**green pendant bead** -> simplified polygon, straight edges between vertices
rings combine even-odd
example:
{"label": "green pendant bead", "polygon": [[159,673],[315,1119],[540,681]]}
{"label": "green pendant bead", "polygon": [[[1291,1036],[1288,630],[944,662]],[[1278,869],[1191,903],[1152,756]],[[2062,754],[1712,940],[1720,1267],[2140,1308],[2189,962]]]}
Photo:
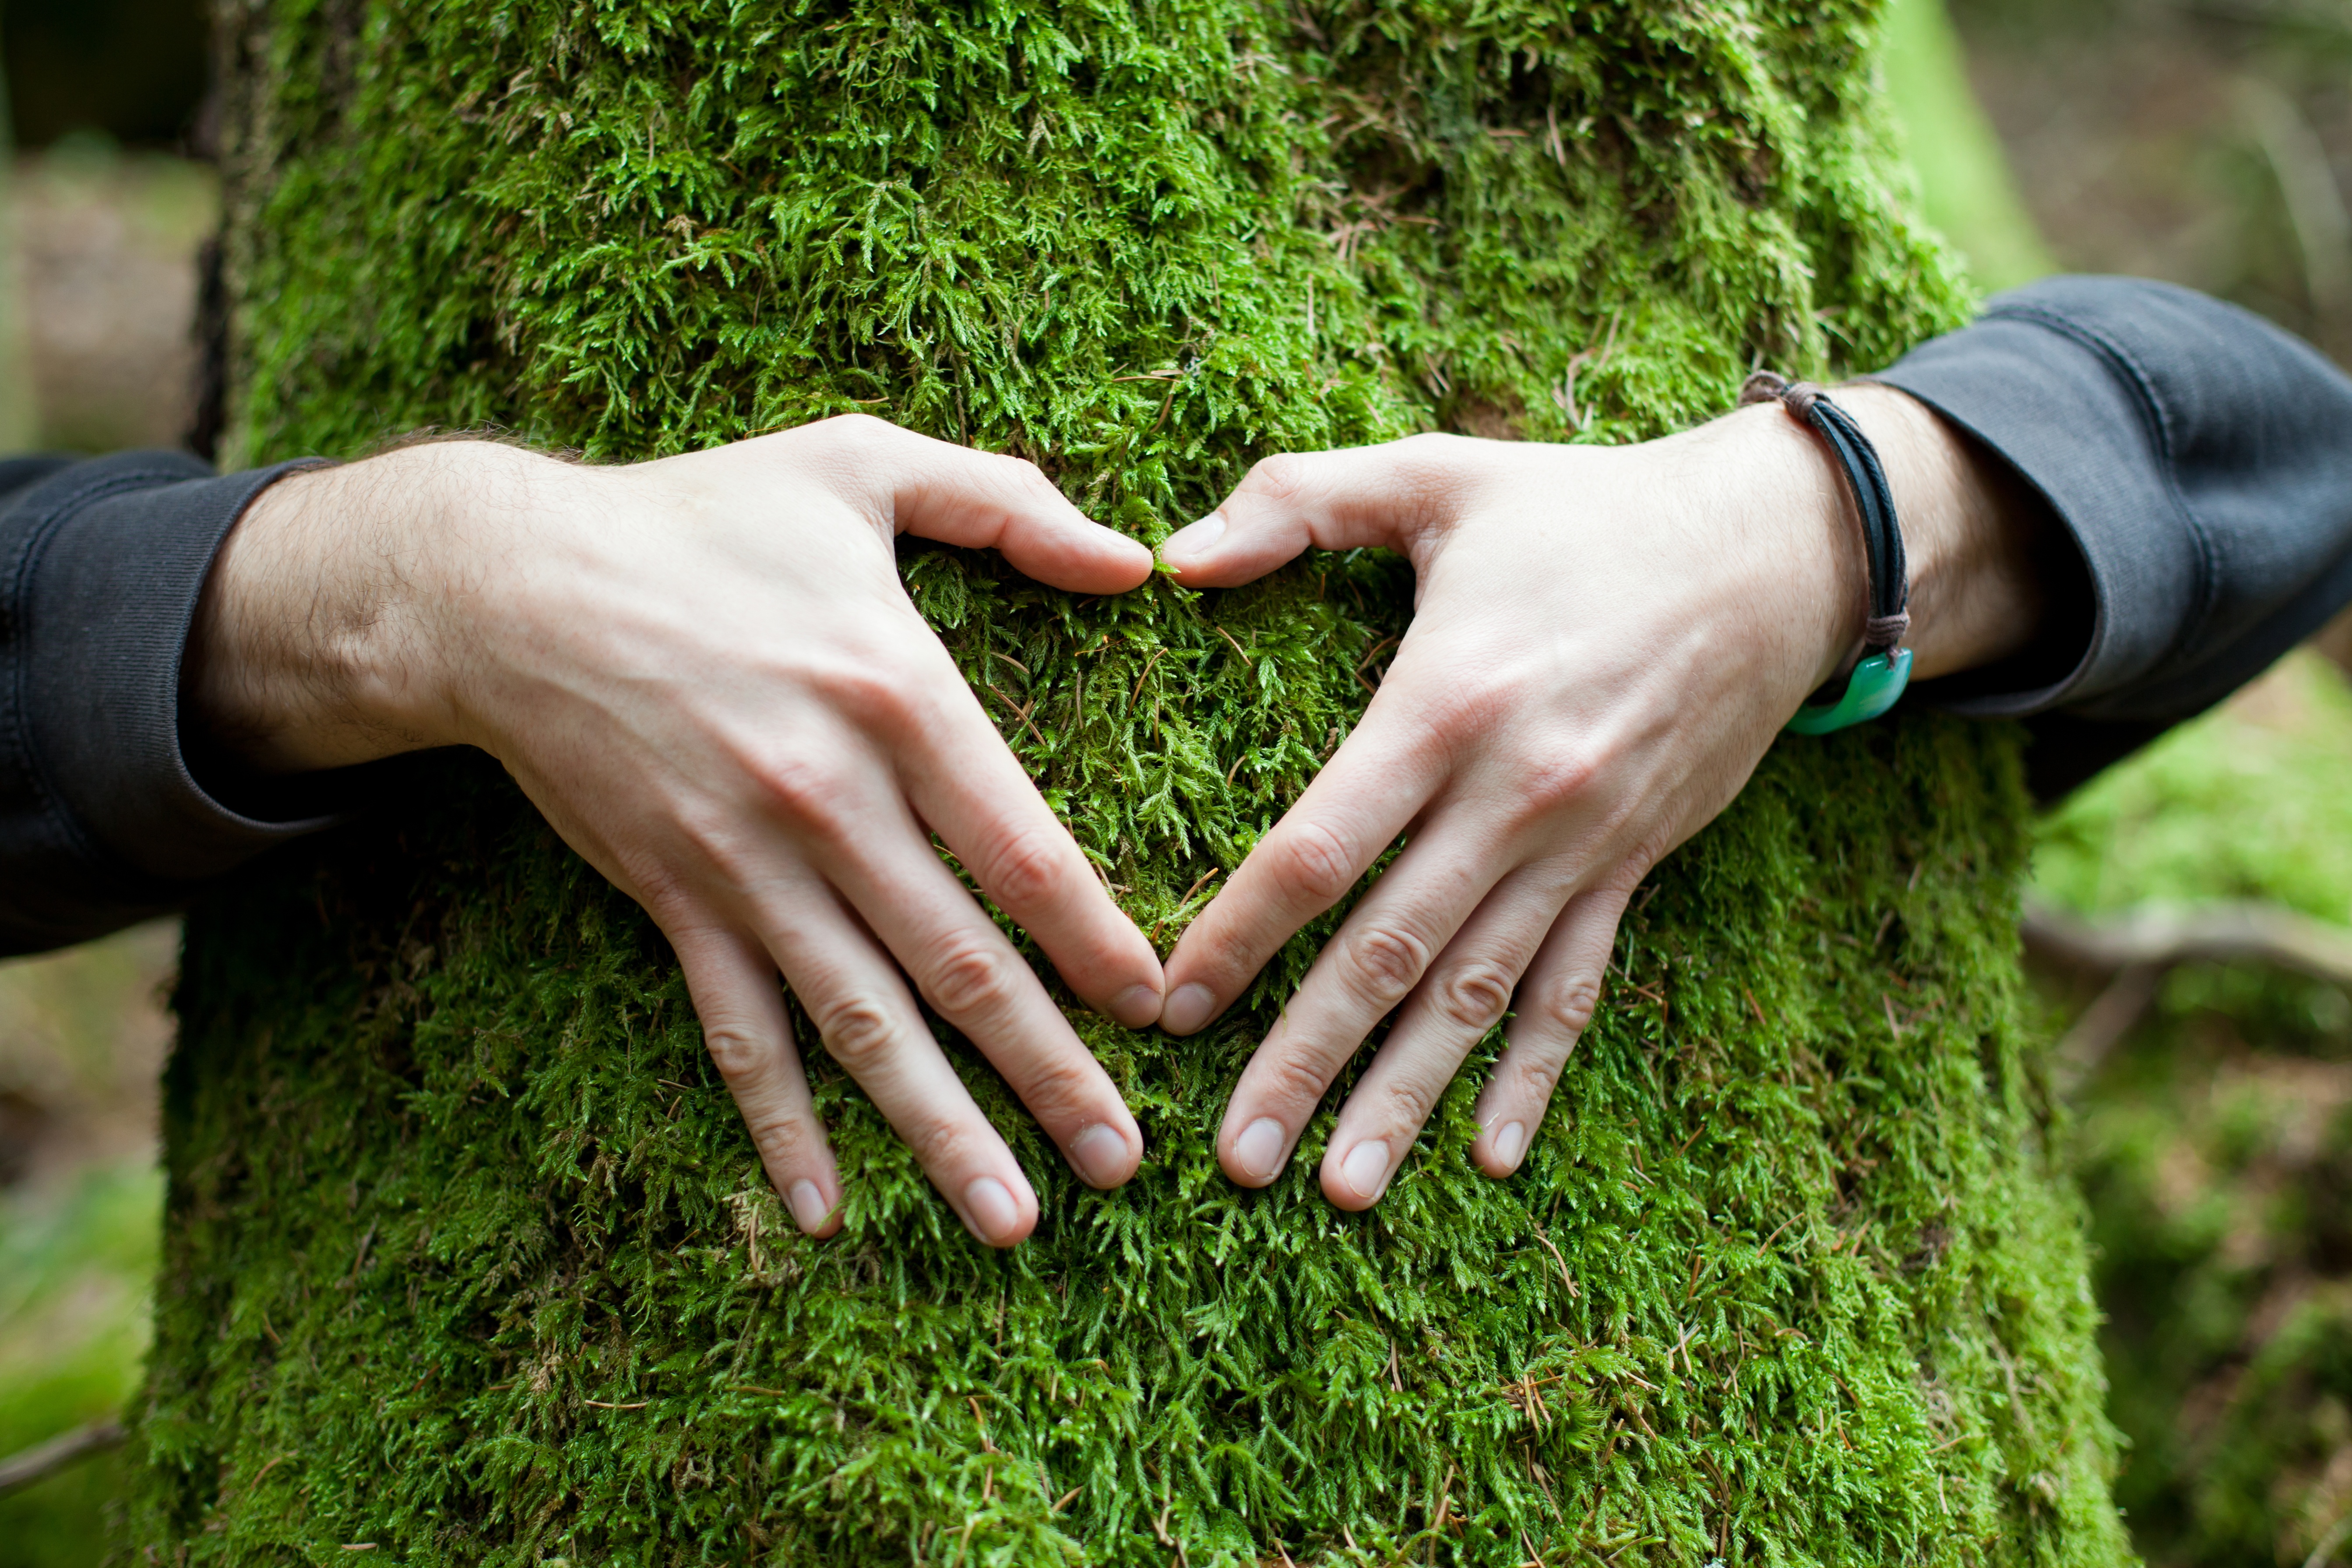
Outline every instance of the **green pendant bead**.
{"label": "green pendant bead", "polygon": [[1907,688],[1912,660],[1912,650],[1899,647],[1889,654],[1874,655],[1861,661],[1854,668],[1843,696],[1837,702],[1802,706],[1785,726],[1788,731],[1803,735],[1822,735],[1885,714]]}

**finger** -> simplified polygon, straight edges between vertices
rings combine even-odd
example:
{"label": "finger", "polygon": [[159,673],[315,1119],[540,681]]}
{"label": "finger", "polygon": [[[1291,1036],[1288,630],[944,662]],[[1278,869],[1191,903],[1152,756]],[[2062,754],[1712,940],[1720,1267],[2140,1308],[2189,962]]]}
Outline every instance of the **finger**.
{"label": "finger", "polygon": [[1438,512],[1454,485],[1457,437],[1426,436],[1370,447],[1277,456],[1260,460],[1213,512],[1175,532],[1161,546],[1160,556],[1187,587],[1230,586],[1251,581],[1293,559],[1310,545],[1332,551],[1377,545],[1400,548]]}
{"label": "finger", "polygon": [[1507,1177],[1517,1168],[1541,1123],[1559,1077],[1596,1008],[1620,921],[1638,877],[1622,876],[1572,898],[1553,925],[1518,987],[1515,1015],[1506,1032],[1507,1044],[1479,1098],[1474,1115],[1482,1129],[1470,1152],[1473,1161],[1490,1176]]}
{"label": "finger", "polygon": [[941,1051],[891,962],[825,888],[813,881],[772,889],[761,901],[763,933],[778,964],[835,1060],[858,1083],[975,1237],[992,1247],[1012,1247],[1032,1232],[1038,1214],[1034,1192],[1019,1164]]}
{"label": "finger", "polygon": [[1492,844],[1455,826],[1419,839],[1408,847],[1318,954],[1307,975],[1247,1065],[1228,1104],[1219,1141],[1220,1163],[1235,1183],[1261,1186],[1276,1178],[1325,1090],[1381,1018],[1402,1005],[1494,884]]}
{"label": "finger", "polygon": [[841,1188],[835,1163],[795,1047],[774,960],[757,943],[735,931],[713,927],[670,932],[704,1036],[705,1043],[749,1130],[771,1182],[803,1233],[822,1238],[838,1231]]}
{"label": "finger", "polygon": [[1130,1027],[1143,1027],[1161,1015],[1164,981],[1159,955],[1117,903],[1060,820],[1055,817],[966,687],[959,680],[941,688],[941,700],[925,705],[904,732],[892,738],[904,787],[917,813],[939,835],[996,905],[1035,939],[1066,983],[1092,1007]]}
{"label": "finger", "polygon": [[819,858],[821,867],[935,1009],[982,1049],[1084,1181],[1100,1189],[1119,1185],[1141,1161],[1142,1137],[1116,1087],[1002,931],[938,857],[899,802],[877,790],[868,828],[853,828]]}
{"label": "finger", "polygon": [[1405,1005],[1381,1048],[1342,1107],[1320,1170],[1322,1189],[1335,1206],[1358,1211],[1375,1204],[1469,1052],[1506,1014],[1517,985],[1573,889],[1565,868],[1549,865],[1521,868],[1498,884],[1440,955]]}
{"label": "finger", "polygon": [[1272,955],[1305,923],[1339,901],[1426,804],[1444,780],[1448,761],[1409,700],[1391,700],[1394,688],[1383,688],[1351,736],[1286,815],[1250,852],[1225,887],[1185,931],[1167,963],[1161,1027],[1181,1037],[1203,1027],[1247,987]]}
{"label": "finger", "polygon": [[896,529],[961,547],[997,549],[1016,570],[1040,582],[1078,594],[1114,594],[1130,590],[1148,579],[1153,566],[1151,552],[1143,544],[1086,518],[1033,463],[1011,456],[983,452],[933,439],[875,420],[861,427],[853,460],[880,460],[889,480]]}

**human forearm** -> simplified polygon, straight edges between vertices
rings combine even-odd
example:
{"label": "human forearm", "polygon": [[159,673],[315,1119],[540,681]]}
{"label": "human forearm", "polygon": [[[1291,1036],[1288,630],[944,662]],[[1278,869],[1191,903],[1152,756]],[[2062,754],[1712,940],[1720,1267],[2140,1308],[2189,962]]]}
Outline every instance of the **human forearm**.
{"label": "human forearm", "polygon": [[508,514],[567,476],[556,460],[485,441],[421,444],[359,463],[290,476],[257,499],[226,540],[205,589],[188,646],[184,684],[191,721],[209,736],[217,753],[260,773],[296,773],[352,765],[463,738],[452,673],[464,658],[452,600],[465,591],[460,552],[467,520]]}

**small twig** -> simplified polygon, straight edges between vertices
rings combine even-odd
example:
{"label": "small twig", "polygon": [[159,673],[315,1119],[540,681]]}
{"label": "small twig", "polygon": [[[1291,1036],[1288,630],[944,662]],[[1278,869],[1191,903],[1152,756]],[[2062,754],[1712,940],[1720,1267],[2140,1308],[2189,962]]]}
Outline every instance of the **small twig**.
{"label": "small twig", "polygon": [[2165,971],[2156,964],[2137,964],[2119,972],[2071,1026],[2058,1045],[2058,1058],[2071,1084],[2089,1078],[2142,1016],[2158,994]]}
{"label": "small twig", "polygon": [[1180,897],[1168,913],[1156,921],[1147,939],[1156,942],[1159,934],[1168,921],[1179,913],[1209,881],[1220,875],[1220,868],[1213,867],[1204,873]]}
{"label": "small twig", "polygon": [[1130,710],[1139,700],[1143,687],[1152,668],[1167,650],[1164,646],[1155,649],[1146,660],[1140,672],[1130,702]]}
{"label": "small twig", "polygon": [[620,1411],[635,1410],[647,1407],[649,1402],[623,1403],[605,1402],[591,1399],[583,1399],[582,1403],[586,1405],[598,1408]]}
{"label": "small twig", "polygon": [[1580,1292],[1560,1252],[1538,1226],[1534,1232],[1538,1240],[1554,1258],[1566,1289],[1571,1300],[1580,1299]]}
{"label": "small twig", "polygon": [[118,1419],[105,1417],[0,1460],[0,1497],[4,1497],[40,1480],[85,1457],[120,1446],[127,1437],[127,1430]]}
{"label": "small twig", "polygon": [[984,689],[996,696],[1012,710],[1017,721],[1026,727],[1040,747],[1045,747],[1046,743],[1042,734],[1029,717],[1035,701],[1024,707],[992,683],[984,683]]}
{"label": "small twig", "polygon": [[2303,1568],[2323,1568],[2333,1560],[2338,1548],[2343,1545],[2348,1534],[2352,1534],[2352,1513],[2347,1513],[2345,1518],[2339,1520],[2321,1540],[2303,1563]]}

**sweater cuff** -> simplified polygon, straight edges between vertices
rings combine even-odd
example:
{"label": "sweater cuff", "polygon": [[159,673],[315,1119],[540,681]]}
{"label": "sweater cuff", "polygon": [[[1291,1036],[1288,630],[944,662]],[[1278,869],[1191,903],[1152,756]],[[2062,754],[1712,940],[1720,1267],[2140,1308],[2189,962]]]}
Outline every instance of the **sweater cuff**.
{"label": "sweater cuff", "polygon": [[2042,678],[2021,685],[1974,682],[1937,705],[1973,716],[2016,716],[2094,699],[2147,674],[2199,615],[2207,574],[2199,529],[2170,479],[2162,421],[2146,375],[2117,342],[2059,314],[2012,305],[1961,331],[1923,344],[1893,366],[1865,378],[1905,391],[2006,460],[2046,500],[2081,553],[2095,613],[2077,658],[2042,665]]}
{"label": "sweater cuff", "polygon": [[193,459],[175,454],[135,453],[74,466],[19,500],[44,541],[23,592],[30,634],[24,709],[35,751],[58,797],[85,832],[140,874],[163,882],[186,883],[215,876],[284,841],[325,827],[337,819],[331,785],[283,817],[248,816],[224,804],[196,780],[183,745],[180,690],[183,658],[202,590],[222,542],[251,500],[272,482],[313,462],[290,463],[215,478]]}

